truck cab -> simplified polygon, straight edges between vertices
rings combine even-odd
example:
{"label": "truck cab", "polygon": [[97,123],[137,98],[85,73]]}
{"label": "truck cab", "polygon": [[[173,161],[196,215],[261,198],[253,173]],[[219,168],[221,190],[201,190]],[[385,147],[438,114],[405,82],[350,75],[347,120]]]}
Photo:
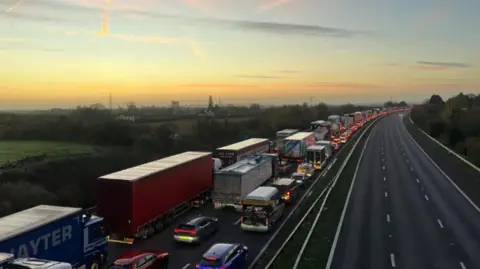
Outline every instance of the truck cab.
{"label": "truck cab", "polygon": [[105,232],[103,218],[98,216],[85,214],[83,216],[83,232],[84,240],[83,245],[84,255],[87,264],[90,264],[90,268],[95,269],[96,264],[100,267],[107,263],[106,262],[108,257],[108,244],[106,230]]}
{"label": "truck cab", "polygon": [[25,258],[15,259],[13,254],[7,253],[0,253],[0,269],[72,269],[72,265],[68,263],[52,261],[33,258]]}

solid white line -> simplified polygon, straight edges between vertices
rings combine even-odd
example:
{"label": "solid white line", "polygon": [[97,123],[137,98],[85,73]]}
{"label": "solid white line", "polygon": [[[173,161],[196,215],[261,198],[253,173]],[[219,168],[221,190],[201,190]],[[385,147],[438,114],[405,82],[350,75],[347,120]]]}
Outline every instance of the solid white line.
{"label": "solid white line", "polygon": [[390,254],[391,265],[392,267],[396,267],[395,258],[394,254]]}
{"label": "solid white line", "polygon": [[384,195],[386,196],[384,197],[388,197],[388,193],[386,191]]}
{"label": "solid white line", "polygon": [[184,269],[185,269],[189,267],[190,265],[190,263],[186,264],[186,265],[181,268]]}
{"label": "solid white line", "polygon": [[460,265],[462,269],[467,269],[463,262],[460,262]]}
{"label": "solid white line", "polygon": [[416,179],[417,183],[420,183],[418,178]]}
{"label": "solid white line", "polygon": [[[333,261],[333,259],[338,241],[343,223],[349,203],[350,198],[356,178],[360,163],[363,157],[364,150],[365,150],[370,138],[370,137],[374,132],[377,125],[376,124],[373,128],[366,141],[358,162],[354,173],[352,182],[344,204],[344,205],[338,225],[336,231],[334,239],[329,255],[325,269],[330,269]],[[380,119],[383,117],[377,119],[376,118],[375,122]],[[369,125],[369,129],[371,125]]]}
{"label": "solid white line", "polygon": [[425,198],[428,202],[429,199],[427,195],[425,195]]}
{"label": "solid white line", "polygon": [[443,228],[444,228],[443,224],[440,219],[437,219],[437,221],[440,227]]}
{"label": "solid white line", "polygon": [[391,221],[390,216],[390,214],[387,214],[386,216],[387,222],[390,222]]}
{"label": "solid white line", "polygon": [[430,161],[440,172],[457,190],[475,209],[476,211],[480,213],[480,208],[463,192],[458,186],[433,160],[423,149],[415,140],[413,137],[406,128],[404,124],[402,124],[404,130],[414,143],[424,154]]}
{"label": "solid white line", "polygon": [[[420,128],[418,128],[420,131],[433,141],[455,156],[474,169],[479,172],[480,172],[480,168],[476,166],[469,161],[464,158],[453,151],[431,136],[425,132]],[[413,122],[409,116],[410,121],[413,123]]]}
{"label": "solid white line", "polygon": [[240,217],[236,222],[233,223],[233,225],[238,225],[240,223],[241,219]]}

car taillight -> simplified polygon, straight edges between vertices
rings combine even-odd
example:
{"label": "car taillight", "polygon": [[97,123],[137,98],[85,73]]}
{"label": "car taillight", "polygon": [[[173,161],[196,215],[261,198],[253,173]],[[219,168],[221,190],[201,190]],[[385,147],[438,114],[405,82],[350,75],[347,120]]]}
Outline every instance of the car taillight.
{"label": "car taillight", "polygon": [[268,216],[266,219],[266,226],[268,226],[269,222]]}
{"label": "car taillight", "polygon": [[188,233],[194,235],[196,235],[197,232],[194,230],[190,230],[178,229],[174,229],[174,232],[177,233]]}

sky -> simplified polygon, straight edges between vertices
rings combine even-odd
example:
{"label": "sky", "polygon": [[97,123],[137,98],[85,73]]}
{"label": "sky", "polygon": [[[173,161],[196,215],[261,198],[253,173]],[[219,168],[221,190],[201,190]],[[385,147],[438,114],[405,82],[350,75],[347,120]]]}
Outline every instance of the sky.
{"label": "sky", "polygon": [[480,93],[480,1],[474,0],[204,0],[0,0],[0,110],[75,106],[96,103],[107,104],[111,93],[114,106],[130,101],[143,105],[164,105],[178,99],[181,104],[207,104],[209,94],[223,103],[251,103],[278,104],[302,102],[351,103],[382,102],[388,100],[422,101],[435,93],[448,97],[459,92]]}

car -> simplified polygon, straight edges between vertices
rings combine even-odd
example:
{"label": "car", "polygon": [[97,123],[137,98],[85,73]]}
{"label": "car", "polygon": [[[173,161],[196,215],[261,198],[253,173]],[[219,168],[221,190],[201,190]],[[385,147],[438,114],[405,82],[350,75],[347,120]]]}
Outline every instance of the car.
{"label": "car", "polygon": [[242,244],[222,243],[216,243],[209,248],[203,255],[201,260],[196,266],[197,269],[241,269],[246,268],[248,256],[248,247]]}
{"label": "car", "polygon": [[291,178],[296,180],[297,183],[302,184],[303,184],[308,177],[307,177],[305,173],[300,173],[296,172],[291,175]]}
{"label": "car", "polygon": [[136,269],[140,268],[145,269],[167,269],[169,261],[169,253],[164,251],[158,250],[149,250],[145,251],[135,250],[131,250],[124,253],[115,260],[109,267],[109,269]]}
{"label": "car", "polygon": [[315,169],[312,163],[302,163],[298,165],[297,169],[297,173],[304,173],[308,179],[310,177],[314,174],[315,170]]}
{"label": "car", "polygon": [[174,230],[174,240],[178,242],[185,243],[200,243],[203,239],[207,238],[213,234],[218,231],[218,219],[216,218],[204,216],[198,216],[190,220],[177,226]]}

